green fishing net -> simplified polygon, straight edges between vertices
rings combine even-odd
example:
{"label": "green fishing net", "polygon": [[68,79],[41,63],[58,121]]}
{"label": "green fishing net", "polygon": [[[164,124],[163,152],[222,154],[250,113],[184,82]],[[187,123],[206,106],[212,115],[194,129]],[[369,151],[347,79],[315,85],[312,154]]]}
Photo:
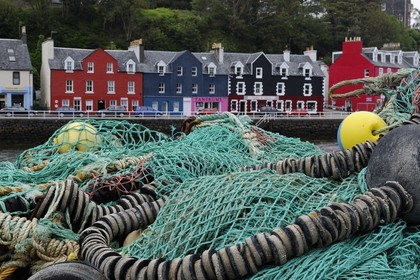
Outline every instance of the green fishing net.
{"label": "green fishing net", "polygon": [[[297,159],[325,153],[314,144],[263,130],[254,125],[249,117],[226,113],[198,117],[189,134],[173,131],[172,135],[165,135],[138,124],[113,120],[75,120],[58,129],[44,144],[27,150],[20,155],[16,163],[0,162],[0,207],[2,212],[7,212],[6,202],[14,197],[24,198],[27,203],[26,211],[14,211],[13,215],[28,214],[34,197],[41,195],[55,182],[69,178],[76,178],[80,189],[89,192],[94,192],[98,185],[109,184],[120,189],[123,181],[140,182],[152,185],[158,197],[167,196],[167,200],[158,214],[156,221],[142,232],[141,238],[124,248],[114,247],[123,254],[140,258],[160,258],[171,259],[203,251],[210,248],[217,249],[243,242],[246,238],[265,231],[269,232],[276,227],[292,223],[295,218],[333,202],[348,202],[356,195],[366,191],[365,170],[338,181],[326,178],[312,178],[300,173],[281,175],[267,169],[239,172],[239,168],[276,162],[289,158]],[[418,279],[420,259],[420,227],[407,227],[403,221],[398,221],[325,248],[316,249],[281,266],[267,267],[249,278],[260,279]],[[389,125],[408,119],[417,106],[415,102],[419,83],[419,72],[410,71],[397,87],[382,92],[386,97],[386,103],[379,113]]]}

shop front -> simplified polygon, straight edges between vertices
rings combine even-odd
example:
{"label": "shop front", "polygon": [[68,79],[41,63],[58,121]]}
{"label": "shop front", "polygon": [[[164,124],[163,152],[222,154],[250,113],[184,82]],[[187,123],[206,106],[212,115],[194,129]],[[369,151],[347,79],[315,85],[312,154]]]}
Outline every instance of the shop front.
{"label": "shop front", "polygon": [[224,112],[228,111],[228,98],[220,97],[192,97],[191,100],[191,112],[194,113],[199,112],[203,110],[214,109],[218,112]]}

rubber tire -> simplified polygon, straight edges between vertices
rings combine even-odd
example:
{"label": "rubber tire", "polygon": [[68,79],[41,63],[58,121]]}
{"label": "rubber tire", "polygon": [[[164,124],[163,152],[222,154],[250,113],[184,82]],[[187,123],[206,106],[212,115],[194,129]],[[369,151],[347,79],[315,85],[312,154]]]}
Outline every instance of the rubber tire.
{"label": "rubber tire", "polygon": [[66,262],[54,264],[43,269],[31,276],[28,280],[60,280],[64,279],[69,280],[106,280],[106,278],[98,269],[91,265],[85,262],[81,261],[70,261]]}

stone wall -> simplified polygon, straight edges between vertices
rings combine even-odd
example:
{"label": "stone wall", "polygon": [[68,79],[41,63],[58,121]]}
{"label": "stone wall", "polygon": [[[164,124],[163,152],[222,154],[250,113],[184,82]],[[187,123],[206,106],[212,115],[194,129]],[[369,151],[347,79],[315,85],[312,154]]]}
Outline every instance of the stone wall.
{"label": "stone wall", "polygon": [[[271,120],[259,126],[263,129],[290,137],[296,137],[305,140],[332,140],[336,139],[337,130],[342,120],[341,119],[307,118],[299,118],[281,119]],[[0,120],[0,142],[32,142],[37,145],[43,143],[48,140],[55,131],[71,120],[68,119],[40,119],[36,118],[28,119],[24,118],[20,119],[14,119],[3,117]],[[170,119],[160,118],[158,119],[128,119],[129,122],[141,124],[150,129],[158,131],[166,134],[170,134],[173,127],[177,131],[181,131],[183,119]]]}

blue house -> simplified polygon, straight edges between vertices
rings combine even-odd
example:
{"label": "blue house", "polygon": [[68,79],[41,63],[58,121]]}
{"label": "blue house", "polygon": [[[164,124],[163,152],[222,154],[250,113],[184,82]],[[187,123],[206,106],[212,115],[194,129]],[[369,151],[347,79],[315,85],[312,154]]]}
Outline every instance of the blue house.
{"label": "blue house", "polygon": [[219,111],[227,111],[228,97],[228,74],[222,69],[223,61],[219,59],[224,57],[220,52],[214,51],[203,53],[193,53],[187,50],[178,52],[166,51],[154,51],[144,50],[141,40],[137,40],[138,46],[131,46],[139,57],[140,65],[140,70],[143,74],[143,105],[150,106],[167,114],[175,114],[192,115],[204,109],[213,108]]}

